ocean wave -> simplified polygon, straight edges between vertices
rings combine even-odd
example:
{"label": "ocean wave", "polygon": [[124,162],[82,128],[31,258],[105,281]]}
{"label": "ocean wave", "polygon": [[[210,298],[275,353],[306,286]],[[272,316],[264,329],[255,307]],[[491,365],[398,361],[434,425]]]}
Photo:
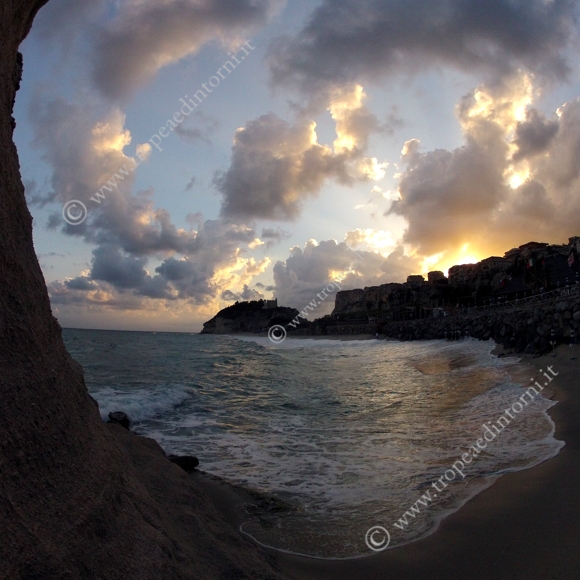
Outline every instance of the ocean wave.
{"label": "ocean wave", "polygon": [[138,388],[122,391],[115,388],[102,388],[91,393],[98,403],[101,416],[104,421],[108,421],[108,413],[116,411],[124,411],[133,422],[156,418],[165,414],[189,399],[190,395],[186,388],[176,385],[161,385],[156,387]]}

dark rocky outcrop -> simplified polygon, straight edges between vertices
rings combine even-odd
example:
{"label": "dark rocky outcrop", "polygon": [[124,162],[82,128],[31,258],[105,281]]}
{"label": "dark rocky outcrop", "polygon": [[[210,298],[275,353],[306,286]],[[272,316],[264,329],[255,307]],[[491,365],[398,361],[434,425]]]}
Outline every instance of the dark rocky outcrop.
{"label": "dark rocky outcrop", "polygon": [[405,340],[454,339],[467,336],[484,340],[491,339],[517,352],[541,353],[551,348],[550,341],[554,340],[558,344],[570,342],[572,329],[577,338],[580,334],[580,293],[572,296],[547,303],[538,303],[525,306],[501,308],[496,310],[478,311],[457,316],[400,322],[380,323],[380,332],[389,337]]}
{"label": "dark rocky outcrop", "polygon": [[169,462],[155,442],[135,436],[118,426],[102,423],[96,404],[87,393],[81,367],[73,361],[65,350],[59,325],[52,315],[45,283],[33,247],[32,220],[25,201],[16,149],[12,139],[13,127],[12,113],[21,67],[17,49],[31,27],[34,16],[47,0],[3,0],[0,4],[0,396],[0,579],[21,579],[91,578],[157,580],[162,579],[277,578],[261,551],[234,532],[217,515],[210,502],[185,472]]}
{"label": "dark rocky outcrop", "polygon": [[108,414],[109,419],[108,423],[112,423],[117,424],[124,428],[128,430],[130,429],[130,421],[128,417],[125,413],[121,412],[112,412]]}
{"label": "dark rocky outcrop", "polygon": [[184,471],[189,472],[193,471],[199,465],[199,461],[196,457],[190,456],[186,456],[168,455],[169,461],[182,468]]}
{"label": "dark rocky outcrop", "polygon": [[275,325],[280,325],[284,326],[293,320],[299,313],[296,309],[284,307],[269,308],[264,300],[259,301],[239,302],[222,310],[208,322],[204,323],[202,334],[231,334],[249,332],[255,333],[263,331]]}

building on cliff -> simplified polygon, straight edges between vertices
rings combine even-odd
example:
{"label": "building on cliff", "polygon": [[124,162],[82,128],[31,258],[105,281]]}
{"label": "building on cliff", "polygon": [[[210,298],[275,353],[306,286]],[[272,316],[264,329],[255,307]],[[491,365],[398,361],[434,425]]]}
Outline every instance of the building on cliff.
{"label": "building on cliff", "polygon": [[407,278],[407,286],[410,287],[415,287],[422,286],[425,282],[425,278],[421,275],[409,275]]}
{"label": "building on cliff", "polygon": [[439,283],[443,281],[448,282],[447,278],[443,272],[439,271],[433,271],[428,273],[428,282],[431,283]]}
{"label": "building on cliff", "polygon": [[357,320],[369,316],[381,320],[404,320],[429,317],[442,311],[446,312],[493,303],[499,300],[506,301],[561,287],[575,283],[580,275],[580,259],[578,249],[580,237],[569,238],[568,244],[552,245],[540,242],[530,242],[507,252],[504,257],[491,256],[475,264],[456,265],[450,268],[448,280],[442,272],[430,272],[426,283],[423,276],[411,275],[404,284],[391,283],[379,286],[338,292],[332,317],[334,321]]}

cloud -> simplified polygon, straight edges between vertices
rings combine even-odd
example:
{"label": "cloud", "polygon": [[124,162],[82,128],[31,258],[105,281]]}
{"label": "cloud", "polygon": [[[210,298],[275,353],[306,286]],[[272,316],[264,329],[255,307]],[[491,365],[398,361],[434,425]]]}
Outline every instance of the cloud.
{"label": "cloud", "polygon": [[192,176],[192,177],[188,183],[185,188],[185,191],[192,191],[197,182],[197,180],[196,176]]}
{"label": "cloud", "polygon": [[509,186],[506,182],[510,149],[507,137],[517,126],[516,114],[522,115],[529,100],[530,88],[528,76],[521,74],[506,85],[490,87],[482,86],[462,99],[457,111],[465,136],[465,145],[452,151],[436,150],[421,154],[418,140],[408,140],[402,152],[402,157],[408,167],[401,177],[399,186],[400,200],[394,202],[389,213],[404,216],[409,223],[404,239],[422,254],[427,256],[462,246],[469,239],[482,229],[482,224],[488,225],[491,216],[508,194]]}
{"label": "cloud", "polygon": [[112,245],[102,245],[93,252],[94,256],[93,265],[91,272],[91,279],[108,282],[116,287],[121,289],[128,288],[133,288],[141,286],[145,280],[147,274],[144,268],[147,261],[144,257],[137,258],[130,256],[122,256],[118,248]]}
{"label": "cloud", "polygon": [[261,239],[266,241],[266,246],[268,249],[280,243],[285,239],[289,239],[291,237],[291,233],[283,230],[280,228],[275,229],[271,228],[262,228]]}
{"label": "cloud", "polygon": [[215,184],[224,197],[222,211],[223,216],[242,218],[261,218],[287,220],[295,219],[299,214],[304,199],[317,193],[327,178],[335,177],[342,183],[350,183],[351,179],[346,170],[344,156],[335,156],[330,148],[318,143],[314,122],[304,121],[291,125],[271,113],[246,124],[245,128],[237,130],[235,137],[230,168],[216,177]]}
{"label": "cloud", "polygon": [[305,26],[295,37],[280,37],[271,45],[268,58],[272,81],[276,85],[296,87],[310,95],[349,83],[367,83],[397,72],[415,72],[428,66],[443,64],[468,72],[476,70],[504,75],[523,67],[549,78],[564,78],[569,71],[563,52],[575,31],[577,3],[572,0],[483,0],[477,1],[449,0],[325,0],[314,11]]}
{"label": "cloud", "polygon": [[518,150],[513,156],[514,161],[518,161],[522,159],[536,155],[546,150],[557,133],[559,126],[558,121],[548,121],[537,109],[530,109],[526,114],[526,120],[518,122],[514,142]]}
{"label": "cloud", "polygon": [[479,257],[502,253],[512,247],[533,239],[560,243],[578,232],[578,216],[580,212],[580,100],[571,101],[560,107],[551,120],[532,107],[534,93],[530,77],[521,71],[500,83],[482,85],[461,100],[456,110],[464,133],[465,145],[451,151],[439,149],[423,153],[417,140],[410,140],[404,146],[402,158],[408,167],[400,176],[399,191],[401,199],[393,203],[389,213],[403,216],[408,224],[403,240],[424,257],[440,254],[444,263],[459,257],[458,248],[465,248],[471,256],[475,251]]}
{"label": "cloud", "polygon": [[390,232],[381,230],[375,230],[370,228],[362,230],[363,229],[358,229],[346,233],[345,242],[351,247],[356,248],[362,245],[366,245],[367,249],[384,255],[392,252],[396,245]]}
{"label": "cloud", "polygon": [[332,147],[318,143],[315,121],[300,118],[292,125],[271,112],[247,123],[245,127],[236,131],[229,170],[216,174],[214,183],[223,196],[222,215],[229,218],[260,218],[284,220],[293,220],[299,216],[304,201],[319,192],[327,179],[333,179],[344,185],[352,185],[355,181],[376,180],[384,178],[386,165],[379,163],[377,159],[364,157],[370,134],[379,127],[378,120],[368,111],[363,103],[365,95],[361,86],[353,86],[335,90],[330,98],[328,109],[335,123],[337,137]]}
{"label": "cloud", "polygon": [[236,301],[246,301],[259,300],[264,298],[264,295],[258,291],[255,290],[248,287],[248,285],[244,285],[242,293],[236,293],[229,290],[224,291],[221,296],[222,300],[229,301],[227,302]]}
{"label": "cloud", "polygon": [[237,239],[239,235],[227,235],[228,225],[207,221],[202,236],[206,238],[192,255],[167,257],[157,266],[152,276],[146,268],[152,258],[125,253],[116,244],[103,244],[94,249],[90,272],[72,279],[52,282],[49,286],[49,292],[55,304],[96,304],[109,308],[153,309],[166,308],[169,303],[179,301],[193,307],[200,305],[212,305],[213,309],[220,309],[219,297],[227,290],[244,295],[258,296],[246,288],[253,278],[264,272],[270,263],[269,259],[265,258],[258,262],[254,258],[244,256]]}
{"label": "cloud", "polygon": [[[311,239],[303,249],[297,246],[291,249],[289,257],[284,261],[277,262],[274,267],[275,293],[280,304],[302,309],[314,299],[327,285],[334,283],[343,290],[378,285],[390,282],[404,282],[408,275],[419,268],[419,260],[410,256],[406,256],[402,247],[395,247],[386,257],[381,253],[365,250],[355,251],[344,242],[339,243],[334,240],[328,240],[318,243]],[[323,303],[316,316],[331,312],[335,302],[330,299]]]}
{"label": "cloud", "polygon": [[[183,123],[177,126],[174,132],[185,141],[191,143],[198,141],[202,141],[210,146],[212,142],[208,136],[214,134],[220,125],[219,121],[212,117],[205,115],[200,111],[192,113],[194,114]],[[198,122],[201,127],[195,127],[191,128],[187,127],[189,120],[194,120]]]}
{"label": "cloud", "polygon": [[93,76],[97,86],[105,96],[115,99],[125,97],[153,78],[159,69],[196,53],[208,42],[218,41],[232,49],[242,44],[248,36],[266,24],[269,19],[281,6],[281,0],[167,0],[163,2],[151,0],[124,2],[117,16],[98,31],[93,66]]}
{"label": "cloud", "polygon": [[[191,227],[177,227],[166,210],[155,206],[152,190],[134,191],[135,172],[121,173],[120,168],[135,166],[124,151],[131,146],[131,133],[124,127],[125,116],[117,109],[101,116],[88,106],[72,105],[63,100],[45,100],[39,96],[33,104],[31,114],[35,130],[35,144],[43,150],[43,157],[52,167],[51,192],[46,194],[46,202],[58,201],[62,205],[73,199],[83,201],[89,208],[88,220],[75,227],[65,223],[59,210],[51,217],[51,223],[65,234],[81,238],[95,246],[90,271],[70,280],[52,282],[49,289],[55,304],[64,305],[72,304],[117,309],[165,309],[170,302],[181,301],[191,307],[213,304],[214,308],[219,307],[219,297],[225,289],[243,293],[245,287],[271,263],[267,257],[257,261],[251,256],[252,246],[257,237],[253,227],[223,219],[205,220],[201,214],[190,216]],[[103,197],[96,198],[95,193],[116,174],[120,177],[116,186],[104,191]],[[151,275],[147,267],[156,269]]]}

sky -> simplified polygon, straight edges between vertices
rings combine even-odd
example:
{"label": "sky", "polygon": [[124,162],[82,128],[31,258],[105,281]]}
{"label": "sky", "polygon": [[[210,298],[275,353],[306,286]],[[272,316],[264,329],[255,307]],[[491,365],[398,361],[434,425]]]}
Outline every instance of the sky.
{"label": "sky", "polygon": [[[318,0],[51,0],[40,12],[23,46],[24,74],[15,109],[15,135],[28,204],[34,220],[34,240],[55,315],[63,327],[196,332],[218,311],[236,301],[278,298],[278,304],[302,309],[332,282],[344,290],[407,280],[407,276],[474,262],[533,240],[560,244],[580,232],[580,72],[578,61],[578,0]],[[311,317],[329,314],[335,301],[332,292]]]}

